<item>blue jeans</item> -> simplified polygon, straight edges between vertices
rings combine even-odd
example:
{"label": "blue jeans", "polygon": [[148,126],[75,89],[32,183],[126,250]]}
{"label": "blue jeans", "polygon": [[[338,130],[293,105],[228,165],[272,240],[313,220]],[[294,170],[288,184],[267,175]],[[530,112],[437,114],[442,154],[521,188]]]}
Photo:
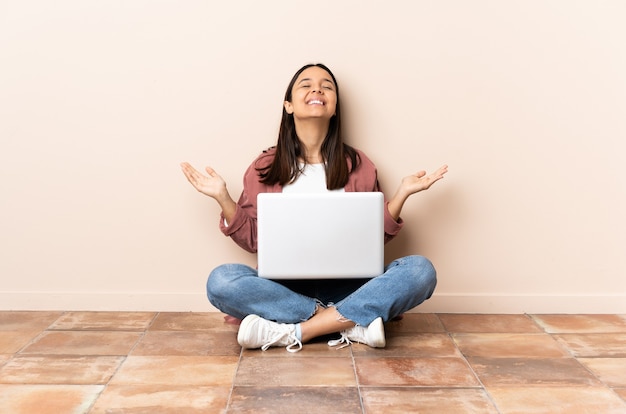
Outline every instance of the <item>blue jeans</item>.
{"label": "blue jeans", "polygon": [[207,282],[207,295],[211,303],[222,312],[240,319],[250,314],[256,314],[263,318],[281,323],[299,323],[312,318],[319,304],[324,307],[334,306],[343,317],[363,326],[367,326],[379,316],[386,322],[406,312],[431,297],[436,285],[436,271],[429,260],[421,256],[408,256],[393,261],[386,267],[383,275],[370,279],[327,279],[305,280],[271,280],[258,277],[257,270],[242,264],[225,264],[218,267],[211,272]]}

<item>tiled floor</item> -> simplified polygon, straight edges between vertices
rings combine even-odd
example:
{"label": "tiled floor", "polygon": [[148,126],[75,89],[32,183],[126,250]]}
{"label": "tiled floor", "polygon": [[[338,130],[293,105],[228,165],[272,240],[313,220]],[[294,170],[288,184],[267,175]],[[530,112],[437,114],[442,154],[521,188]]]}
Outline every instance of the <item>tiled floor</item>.
{"label": "tiled floor", "polygon": [[507,413],[626,413],[626,315],[505,315],[407,314],[403,320],[386,324],[388,347],[375,350],[359,344],[338,350],[321,341],[306,345],[302,351],[293,355],[280,348],[242,351],[236,342],[237,326],[226,324],[219,313],[37,312],[0,312],[0,413],[23,414],[72,413],[109,414],[134,413],[326,413]]}

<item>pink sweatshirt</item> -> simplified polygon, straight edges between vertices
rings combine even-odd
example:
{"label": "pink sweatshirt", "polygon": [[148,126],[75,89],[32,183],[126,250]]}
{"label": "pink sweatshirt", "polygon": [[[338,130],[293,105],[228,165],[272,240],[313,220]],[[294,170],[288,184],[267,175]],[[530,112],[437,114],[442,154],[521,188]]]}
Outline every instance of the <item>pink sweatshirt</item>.
{"label": "pink sweatshirt", "polygon": [[[253,253],[257,251],[257,194],[264,192],[275,193],[282,192],[282,188],[279,184],[269,185],[261,183],[256,168],[268,166],[275,157],[275,148],[270,148],[262,153],[246,170],[243,180],[243,191],[238,201],[234,218],[225,226],[222,214],[219,223],[220,229],[226,236],[230,236],[239,246],[248,251]],[[358,167],[350,173],[348,182],[344,188],[346,192],[364,192],[381,191],[378,183],[376,167],[368,157],[361,151],[357,150],[361,161]],[[398,234],[403,225],[402,219],[396,221],[385,207],[384,216],[385,244]],[[387,207],[388,201],[384,200]]]}

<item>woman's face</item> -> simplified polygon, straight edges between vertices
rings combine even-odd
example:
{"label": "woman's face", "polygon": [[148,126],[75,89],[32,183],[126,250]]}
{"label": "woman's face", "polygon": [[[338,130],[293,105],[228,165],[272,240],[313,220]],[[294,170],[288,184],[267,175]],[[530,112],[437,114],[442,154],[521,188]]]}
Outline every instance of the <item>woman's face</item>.
{"label": "woman's face", "polygon": [[293,114],[295,119],[312,119],[316,118],[329,120],[335,115],[337,102],[336,86],[333,81],[331,75],[325,70],[319,67],[313,66],[304,70],[297,78],[292,89],[291,101],[285,101],[284,106],[287,113]]}

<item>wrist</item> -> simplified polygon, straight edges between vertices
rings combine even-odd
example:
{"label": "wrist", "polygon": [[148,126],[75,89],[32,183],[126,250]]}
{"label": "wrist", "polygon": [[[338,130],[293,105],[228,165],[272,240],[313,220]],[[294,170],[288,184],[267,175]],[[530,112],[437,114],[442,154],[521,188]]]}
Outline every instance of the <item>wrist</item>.
{"label": "wrist", "polygon": [[410,195],[410,193],[404,189],[402,188],[404,187],[400,186],[392,198],[395,202],[401,205],[403,205]]}
{"label": "wrist", "polygon": [[236,203],[234,201],[227,192],[226,194],[225,194],[221,194],[217,197],[215,198],[218,203],[222,208],[223,210],[229,208]]}

